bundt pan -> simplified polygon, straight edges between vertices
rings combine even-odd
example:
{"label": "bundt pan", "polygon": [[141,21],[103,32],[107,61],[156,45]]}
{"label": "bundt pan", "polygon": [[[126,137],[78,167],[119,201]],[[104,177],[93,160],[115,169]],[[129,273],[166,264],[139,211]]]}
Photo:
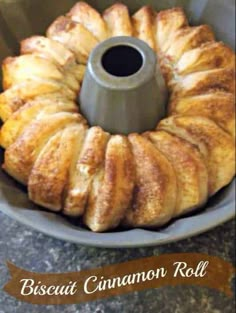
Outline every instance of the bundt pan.
{"label": "bundt pan", "polygon": [[[121,37],[109,39],[99,45],[91,54],[80,96],[80,112],[85,115],[90,125],[99,125],[111,133],[120,133],[141,132],[153,129],[156,121],[160,121],[165,113],[163,107],[167,96],[156,57],[149,46],[138,40]],[[203,208],[171,220],[167,225],[150,230],[138,228],[131,229],[117,228],[113,231],[102,233],[95,233],[86,228],[78,219],[70,218],[42,209],[28,200],[26,189],[1,170],[0,175],[0,210],[11,217],[48,235],[64,240],[86,245],[105,247],[129,247],[148,246],[172,242],[204,232],[234,217],[235,213],[235,181],[214,195]],[[44,34],[47,28],[57,17],[66,13],[78,1],[74,0],[59,1],[55,0],[0,0],[0,63],[7,56],[19,54],[19,41],[32,35]],[[144,5],[150,5],[158,11],[174,7],[183,7],[192,25],[208,24],[212,27],[217,39],[222,41],[234,49],[235,43],[235,5],[233,0],[183,1],[158,1],[128,0],[124,3],[129,7],[131,13],[135,12]],[[136,146],[133,152],[136,153],[143,144],[151,155],[155,146],[165,154],[166,150],[176,152],[181,140],[183,151],[195,150],[182,139],[173,140],[175,132],[179,133],[183,124],[188,124],[188,132],[180,134],[185,139],[193,139],[197,124],[201,129],[205,127],[201,119],[194,118],[195,129],[184,119],[170,117],[167,122],[163,121],[159,124],[159,134],[147,132],[141,142],[134,136],[130,136],[130,142]],[[112,60],[118,54],[123,54],[136,62],[127,63],[127,67],[123,73],[120,68],[114,65]],[[116,1],[87,0],[89,4],[101,12]],[[169,89],[173,88],[170,78],[170,70],[164,60],[162,65]],[[232,118],[224,115],[224,120],[221,124],[222,128],[226,127],[228,132],[232,132]],[[172,99],[170,109],[178,111],[183,103],[175,101]],[[214,194],[222,185],[210,184],[209,194]],[[129,123],[125,123],[121,118],[124,111],[129,113]],[[160,143],[163,139],[172,143],[170,149]],[[110,97],[114,99],[112,111],[106,100]],[[214,163],[210,173],[216,177],[217,167]],[[191,154],[192,159],[198,159],[200,155],[196,148],[196,152]],[[213,131],[216,129],[214,122],[209,122],[205,122]],[[137,217],[131,215],[126,221],[128,225]],[[175,89],[174,97],[181,95],[182,90]],[[146,163],[139,154],[140,168]],[[104,69],[117,77],[111,80]],[[197,176],[204,177],[204,167],[198,166],[202,174]],[[157,77],[157,88],[152,92],[154,82]],[[3,162],[4,153],[1,149],[1,165]],[[216,132],[214,136],[224,134],[221,130]],[[219,92],[219,98],[224,100],[224,94]],[[227,144],[227,136],[222,135],[222,139]],[[103,67],[97,65],[102,57]],[[141,104],[146,98],[145,110]],[[165,168],[169,163],[160,161]],[[192,56],[187,54],[187,61],[191,60]],[[217,108],[225,104],[219,101]],[[227,158],[227,146],[225,146],[225,157]],[[129,80],[130,71],[134,74]],[[116,46],[123,49],[116,51]],[[230,56],[226,63],[231,63]],[[101,100],[95,103],[94,98]],[[153,175],[150,168],[149,175]],[[148,182],[148,175],[144,180]],[[221,172],[220,175],[228,175]],[[224,77],[220,78],[223,82]]]}

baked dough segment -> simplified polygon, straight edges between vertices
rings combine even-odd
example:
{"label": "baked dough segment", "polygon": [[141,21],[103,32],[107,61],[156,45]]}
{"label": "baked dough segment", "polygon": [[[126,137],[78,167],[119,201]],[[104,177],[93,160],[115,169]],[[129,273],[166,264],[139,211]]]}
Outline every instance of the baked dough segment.
{"label": "baked dough segment", "polygon": [[67,66],[75,62],[75,58],[73,53],[60,43],[43,36],[33,36],[22,40],[20,46],[20,50],[21,54],[37,54],[47,59],[52,60],[57,64],[63,67]]}
{"label": "baked dough segment", "polygon": [[28,102],[11,115],[7,121],[3,125],[1,129],[0,136],[0,145],[6,149],[9,146],[15,142],[15,141],[20,135],[23,131],[33,120],[42,118],[46,115],[61,112],[69,112],[74,113],[78,112],[78,106],[72,101],[55,96],[54,98],[52,97],[40,97]]}
{"label": "baked dough segment", "polygon": [[4,89],[8,89],[14,85],[21,83],[23,81],[27,81],[34,80],[35,76],[36,78],[49,79],[54,80],[60,83],[60,82],[68,86],[71,90],[76,91],[79,89],[79,82],[75,78],[73,74],[69,71],[65,71],[49,60],[41,57],[35,54],[29,54],[16,57],[9,57],[4,60],[2,68],[4,77],[3,80],[3,85]]}
{"label": "baked dough segment", "polygon": [[191,27],[186,27],[178,30],[173,34],[170,46],[169,47],[166,51],[165,53],[165,57],[172,63],[176,63],[180,58],[183,54],[185,52],[193,49],[198,47],[207,42],[214,42],[215,38],[214,34],[211,29],[208,25],[199,25],[201,26]]}
{"label": "baked dough segment", "polygon": [[217,124],[230,134],[235,138],[235,99],[233,94],[231,93],[218,90],[212,90],[206,93],[194,96],[185,97],[181,98],[172,97],[169,104],[169,111],[170,115],[182,114],[192,116],[199,116],[206,117],[213,120]]}
{"label": "baked dough segment", "polygon": [[[166,40],[168,44],[166,44],[167,48],[165,48],[159,52],[160,64],[163,75],[168,85],[172,78],[174,81],[176,78],[176,73],[175,66],[178,61],[185,52],[201,46],[202,45],[209,42],[214,42],[214,35],[211,29],[208,25],[203,25],[195,27],[188,27],[190,26],[183,27],[184,23],[184,18],[182,17],[179,24],[177,22],[176,28],[173,28],[168,36],[169,40]],[[172,23],[171,19],[171,15],[167,15],[167,19],[168,23]],[[159,27],[159,21],[158,19],[157,28]],[[169,87],[171,88],[171,83]],[[160,24],[161,27],[161,21]]]}
{"label": "baked dough segment", "polygon": [[188,26],[188,21],[184,12],[182,8],[176,7],[178,8],[174,8],[166,10],[160,11],[157,16],[156,23],[156,39],[158,52],[162,54],[166,52],[172,43],[172,37],[175,33],[178,30],[184,27]]}
{"label": "baked dough segment", "polygon": [[81,84],[82,84],[82,80],[83,81],[86,69],[86,66],[82,64],[75,64],[77,65],[73,66],[73,72],[76,78],[79,82]]}
{"label": "baked dough segment", "polygon": [[64,128],[71,124],[78,123],[84,123],[84,119],[81,115],[64,112],[61,112],[56,114],[51,115],[39,120],[35,120],[26,128],[18,139],[11,145],[5,150],[5,155],[3,169],[8,173],[17,180],[23,184],[27,185],[28,179],[33,166],[36,160],[42,149],[49,139],[58,132]]}
{"label": "baked dough segment", "polygon": [[102,41],[108,38],[108,34],[106,25],[103,19],[100,14],[95,9],[85,2],[80,1],[75,4],[69,12],[68,15],[73,21],[81,24],[96,37],[98,41]]}
{"label": "baked dough segment", "polygon": [[28,190],[30,199],[41,206],[48,208],[54,211],[61,211],[63,204],[63,195],[67,181],[68,181],[69,171],[71,160],[81,132],[81,127],[79,123],[78,125],[69,126],[52,137],[43,148],[35,162],[29,177],[28,186]]}
{"label": "baked dough segment", "polygon": [[85,133],[82,139],[82,136],[78,144],[79,148],[74,158],[71,163],[70,176],[65,197],[64,210],[63,209],[64,214],[71,216],[81,216],[84,212],[85,208],[88,198],[91,187],[92,182],[95,175],[102,166],[104,162],[106,147],[109,138],[109,134],[105,132],[99,127],[93,127],[88,130],[86,136]]}
{"label": "baked dough segment", "polygon": [[94,37],[92,33],[89,31],[82,25],[73,21],[68,17],[60,16],[50,26],[47,31],[47,37],[59,42],[64,45],[75,54],[76,59],[78,63],[87,64],[88,58],[90,54],[94,47],[98,44],[98,40]]}
{"label": "baked dough segment", "polygon": [[63,84],[63,83],[48,79],[43,79],[35,77],[34,76],[33,80],[28,81],[24,81],[8,89],[0,94],[0,116],[3,121],[6,121],[9,117],[29,100],[33,99],[38,96],[45,95],[60,94],[62,98],[63,96],[69,99],[74,100],[76,96],[76,93]]}
{"label": "baked dough segment", "polygon": [[80,90],[80,85],[81,81],[74,75],[74,67],[78,65],[73,65],[75,66],[72,66],[63,71],[63,75],[64,77],[63,82],[67,84],[69,88],[78,94]]}
{"label": "baked dough segment", "polygon": [[124,36],[132,36],[133,34],[132,24],[127,6],[121,3],[117,3],[107,9],[103,14],[103,18],[105,21],[108,29],[109,35],[109,37]]}
{"label": "baked dough segment", "polygon": [[221,42],[208,42],[194,49],[185,52],[181,57],[177,63],[174,70],[178,75],[186,75],[194,72],[205,71],[214,69],[219,68],[235,68],[235,55],[233,51],[227,46]]}
{"label": "baked dough segment", "polygon": [[[68,75],[69,77],[74,76],[80,85],[83,79],[86,67],[81,64],[76,64],[74,54],[63,45],[61,43],[43,36],[34,36],[21,41],[21,54],[36,54],[42,57],[52,61],[58,66],[63,67],[64,73]],[[79,89],[78,84],[74,82],[75,86],[73,89]]]}
{"label": "baked dough segment", "polygon": [[196,72],[185,76],[177,79],[170,82],[169,86],[172,90],[172,98],[178,98],[190,96],[199,95],[209,92],[212,90],[219,90],[228,92],[233,94],[235,90],[235,68],[221,68],[219,69],[213,69],[208,71]]}
{"label": "baked dough segment", "polygon": [[160,226],[169,221],[172,217],[176,208],[177,192],[177,184],[175,172],[169,161],[165,158],[163,154],[158,151],[152,143],[140,135],[136,134],[131,134],[128,138],[131,143],[134,156],[136,172],[136,177],[133,197],[130,208],[129,208],[123,221],[123,225],[130,227],[151,227]]}
{"label": "baked dough segment", "polygon": [[99,170],[94,179],[88,202],[84,216],[84,222],[89,228],[96,232],[100,232],[117,227],[129,206],[131,201],[134,184],[134,167],[132,151],[129,143],[127,137],[119,135],[113,135],[108,143],[105,156],[105,163],[103,168]]}
{"label": "baked dough segment", "polygon": [[230,183],[235,174],[235,149],[234,140],[232,136],[228,134],[215,123],[211,120],[203,117],[193,116],[186,116],[183,115],[179,116],[173,116],[161,121],[158,127],[159,130],[164,130],[182,138],[197,146],[202,154],[206,161],[208,171],[209,183],[209,196],[213,195],[223,187]]}
{"label": "baked dough segment", "polygon": [[63,80],[63,76],[62,72],[58,69],[56,65],[49,61],[36,55],[23,55],[15,57],[9,57],[5,59],[2,66],[3,74],[3,89],[7,89],[13,86],[22,82],[23,81],[30,80],[30,78],[35,76],[37,77],[59,81]]}
{"label": "baked dough segment", "polygon": [[148,138],[154,145],[169,161],[175,170],[178,188],[176,206],[173,216],[178,216],[186,213],[204,205],[208,198],[208,175],[205,161],[197,149],[197,148],[182,139],[172,135],[164,131],[158,131],[154,132],[148,132],[144,134],[145,138]]}
{"label": "baked dough segment", "polygon": [[156,12],[153,11],[151,7],[147,6],[146,6],[144,7],[143,7],[137,12],[132,16],[132,23],[134,32],[134,36],[147,43],[154,51],[156,50],[155,35],[156,31],[155,26]]}

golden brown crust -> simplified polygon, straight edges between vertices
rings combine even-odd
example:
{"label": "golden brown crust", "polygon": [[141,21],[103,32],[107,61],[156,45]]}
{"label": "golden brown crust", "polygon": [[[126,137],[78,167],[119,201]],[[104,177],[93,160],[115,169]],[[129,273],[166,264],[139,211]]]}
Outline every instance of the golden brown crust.
{"label": "golden brown crust", "polygon": [[132,36],[133,34],[132,24],[127,6],[121,3],[116,3],[105,11],[103,15],[103,19],[105,20],[109,33],[110,37],[121,36]]}
{"label": "golden brown crust", "polygon": [[81,83],[82,83],[85,73],[86,69],[86,66],[81,64],[76,64],[73,68],[73,73],[80,84]]}
{"label": "golden brown crust", "polygon": [[82,25],[73,21],[68,17],[61,16],[55,20],[47,30],[47,37],[59,42],[64,45],[75,54],[76,59],[79,63],[86,64],[89,56],[92,50],[98,43],[98,41],[90,31],[89,31]]}
{"label": "golden brown crust", "polygon": [[192,145],[188,143],[184,140],[163,131],[158,131],[154,132],[148,132],[144,134],[145,138],[148,138],[155,146],[169,161],[172,165],[175,171],[177,180],[178,189],[176,205],[174,216],[178,216],[202,206],[206,201],[208,197],[208,174],[205,162],[198,150]]}
{"label": "golden brown crust", "polygon": [[80,1],[75,4],[67,15],[74,21],[81,24],[86,28],[96,37],[98,41],[102,41],[108,38],[108,33],[106,25],[103,19],[99,13],[87,3]]}
{"label": "golden brown crust", "polygon": [[221,42],[208,42],[194,49],[185,52],[179,60],[175,67],[174,71],[179,75],[186,75],[195,72],[203,71],[220,68],[235,68],[235,55],[233,51],[227,46]]}
{"label": "golden brown crust", "polygon": [[224,68],[220,69],[215,69],[207,71],[193,73],[185,76],[176,80],[174,80],[169,84],[173,91],[172,97],[179,98],[184,97],[204,94],[209,92],[212,90],[218,90],[228,92],[234,94],[235,86],[235,68]]}
{"label": "golden brown crust", "polygon": [[70,64],[75,62],[75,58],[72,52],[70,51],[64,46],[58,42],[55,41],[43,36],[33,36],[22,40],[20,46],[20,50],[21,54],[37,54],[43,57],[53,61],[57,64],[61,66],[66,66]]}
{"label": "golden brown crust", "polygon": [[173,215],[176,206],[177,186],[175,173],[173,168],[167,159],[148,140],[137,134],[132,134],[128,136],[131,143],[135,161],[136,177],[132,203],[126,214],[123,224],[130,227],[153,227],[162,225],[170,220]]}
{"label": "golden brown crust", "polygon": [[94,180],[88,203],[84,217],[84,221],[87,226],[94,231],[99,232],[114,228],[118,226],[126,211],[129,206],[131,200],[134,183],[134,170],[133,157],[127,137],[115,135],[111,137],[108,143],[106,151],[104,168],[100,170]]}
{"label": "golden brown crust", "polygon": [[69,126],[55,135],[51,137],[40,153],[34,164],[29,177],[28,186],[29,196],[31,200],[40,205],[55,211],[61,211],[63,204],[63,193],[68,179],[71,160],[73,156],[73,152],[81,132],[81,128],[79,124],[75,125]]}
{"label": "golden brown crust", "polygon": [[206,117],[213,120],[217,124],[234,137],[235,137],[235,102],[234,95],[230,93],[222,91],[216,91],[212,90],[212,91],[208,93],[195,96],[191,96],[183,98],[178,98],[172,97],[169,106],[169,112],[171,115],[182,114],[192,116],[201,116]]}
{"label": "golden brown crust", "polygon": [[3,121],[6,121],[9,117],[29,100],[33,99],[38,96],[45,95],[50,95],[54,93],[60,94],[63,97],[70,99],[75,99],[76,93],[63,84],[55,81],[54,80],[42,79],[35,77],[32,81],[25,81],[14,86],[8,89],[4,92],[0,94],[0,116]]}
{"label": "golden brown crust", "polygon": [[215,40],[214,34],[211,29],[208,25],[199,25],[201,26],[191,27],[187,27],[180,29],[174,33],[172,38],[172,42],[170,46],[167,50],[164,57],[168,58],[170,62],[174,62],[178,61],[183,54],[185,52],[198,47],[207,42],[211,42]]}
{"label": "golden brown crust", "polygon": [[65,71],[61,67],[57,65],[51,60],[46,59],[36,54],[29,54],[27,55],[23,55],[16,57],[9,57],[4,60],[2,68],[4,77],[3,82],[4,89],[9,88],[24,81],[31,81],[39,78],[43,79],[53,80],[53,81],[67,85],[70,89],[77,92],[79,88],[79,83],[74,76],[69,67]]}
{"label": "golden brown crust", "polygon": [[9,57],[5,59],[2,66],[3,74],[3,85],[4,89],[7,89],[13,86],[13,85],[21,83],[23,81],[29,81],[33,77],[45,79],[51,79],[57,81],[63,81],[63,76],[62,72],[58,69],[56,65],[49,61],[36,55],[22,55],[17,57]]}
{"label": "golden brown crust", "polygon": [[48,97],[46,98],[40,97],[28,102],[24,105],[18,110],[10,116],[8,120],[4,123],[1,129],[0,136],[0,145],[5,148],[6,148],[15,142],[15,141],[31,121],[42,118],[46,115],[61,112],[70,112],[74,113],[78,112],[78,108],[74,102],[57,96],[53,97]]}
{"label": "golden brown crust", "polygon": [[206,159],[209,179],[209,196],[214,194],[229,183],[233,178],[235,174],[235,147],[233,138],[219,127],[212,120],[202,117],[182,116],[173,116],[163,120],[159,123],[158,129],[167,131],[184,139],[197,146],[204,157]]}
{"label": "golden brown crust", "polygon": [[206,43],[214,42],[214,35],[212,31],[208,25],[203,25],[195,27],[187,27],[181,28],[171,34],[169,46],[164,52],[165,53],[160,53],[160,65],[165,79],[168,84],[171,79],[175,80],[177,72],[174,67],[183,54],[188,51],[201,46]]}
{"label": "golden brown crust", "polygon": [[156,22],[157,24],[157,28],[156,26],[157,31],[156,36],[157,46],[159,53],[165,53],[172,43],[172,37],[175,33],[178,30],[184,27],[188,26],[188,21],[182,8],[178,8],[174,8],[167,10],[162,11],[158,13]]}
{"label": "golden brown crust", "polygon": [[64,214],[72,216],[81,216],[84,212],[85,207],[89,194],[91,188],[91,184],[96,173],[100,168],[104,162],[106,145],[109,138],[109,134],[105,132],[99,127],[93,127],[88,130],[86,135],[84,134],[80,141],[80,146],[71,165],[71,171],[65,199],[64,210],[63,209]]}
{"label": "golden brown crust", "polygon": [[84,121],[82,117],[78,114],[67,113],[65,112],[61,112],[56,114],[48,116],[42,119],[33,121],[24,131],[18,139],[11,145],[6,149],[5,154],[4,166],[3,167],[7,172],[17,180],[23,184],[27,184],[29,175],[36,160],[40,152],[49,139],[55,134],[64,128],[71,124],[75,123],[79,123]]}
{"label": "golden brown crust", "polygon": [[137,12],[132,16],[132,23],[134,32],[134,36],[145,42],[154,50],[156,49],[155,36],[156,31],[154,22],[156,17],[156,12],[153,11],[151,7],[147,6],[143,7]]}
{"label": "golden brown crust", "polygon": [[81,80],[78,79],[74,73],[74,68],[78,66],[77,65],[73,65],[67,68],[67,69],[63,71],[63,77],[64,75],[63,83],[67,84],[67,85],[71,90],[76,92],[77,96],[78,95],[80,88],[80,86]]}

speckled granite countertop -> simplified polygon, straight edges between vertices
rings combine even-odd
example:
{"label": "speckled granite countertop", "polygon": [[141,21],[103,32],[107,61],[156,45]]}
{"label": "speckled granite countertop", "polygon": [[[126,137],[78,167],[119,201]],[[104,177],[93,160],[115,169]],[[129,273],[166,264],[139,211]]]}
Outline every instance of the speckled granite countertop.
{"label": "speckled granite countertop", "polygon": [[[8,259],[17,265],[31,271],[44,272],[60,272],[77,271],[81,269],[94,268],[144,257],[166,253],[191,252],[200,252],[218,256],[232,263],[236,262],[235,261],[234,243],[235,239],[235,221],[231,221],[204,234],[191,239],[186,240],[176,243],[152,248],[128,249],[107,249],[89,248],[65,242],[51,238],[30,229],[20,224],[0,213],[0,289],[2,288],[9,278],[5,263]],[[55,313],[59,312],[68,313],[111,313],[109,312],[120,313],[152,313],[156,312],[163,313],[187,313],[191,312],[198,313],[233,313],[235,309],[235,299],[230,299],[216,291],[204,288],[190,287],[165,287],[165,288],[149,290],[80,305],[60,306],[38,306],[20,302],[9,296],[0,290],[0,308],[0,313]]]}

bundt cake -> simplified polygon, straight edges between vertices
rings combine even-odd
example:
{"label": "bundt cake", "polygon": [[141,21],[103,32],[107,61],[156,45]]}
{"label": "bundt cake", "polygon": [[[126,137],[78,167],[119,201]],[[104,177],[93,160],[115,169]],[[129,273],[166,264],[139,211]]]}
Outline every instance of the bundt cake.
{"label": "bundt cake", "polygon": [[[205,25],[191,27],[182,8],[174,8],[157,13],[149,7],[143,7],[131,17],[125,5],[118,3],[109,8],[101,15],[87,3],[79,2],[64,16],[58,17],[49,27],[45,36],[34,36],[21,41],[21,56],[9,57],[3,61],[3,91],[0,97],[0,116],[3,122],[0,134],[0,144],[5,150],[3,169],[16,180],[28,187],[29,198],[37,204],[56,212],[62,212],[65,216],[82,217],[85,225],[95,232],[107,231],[121,225],[125,227],[144,227],[151,228],[163,225],[173,218],[204,206],[209,197],[231,182],[235,174],[235,101],[234,97],[235,79],[235,53],[222,42],[217,42],[210,27]],[[76,100],[83,78],[90,53],[97,44],[113,36],[133,36],[146,42],[158,55],[159,63],[169,91],[168,116],[157,125],[156,129],[141,134],[133,133],[126,136],[118,134],[111,135],[98,126],[90,127],[80,113]]]}

